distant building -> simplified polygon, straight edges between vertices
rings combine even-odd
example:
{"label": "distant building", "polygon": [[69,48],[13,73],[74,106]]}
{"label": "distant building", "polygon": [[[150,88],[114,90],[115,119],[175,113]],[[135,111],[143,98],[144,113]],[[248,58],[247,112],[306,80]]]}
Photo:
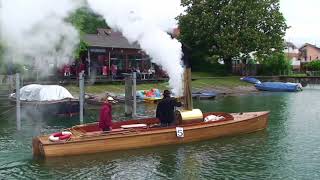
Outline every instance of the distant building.
{"label": "distant building", "polygon": [[320,56],[320,48],[314,45],[307,43],[303,45],[303,46],[299,48],[300,54],[299,59],[300,57],[301,62],[308,62],[316,60],[319,60]]}
{"label": "distant building", "polygon": [[300,51],[294,44],[290,42],[286,42],[284,52],[289,60],[291,60],[292,69],[295,70],[300,71],[300,67],[301,63],[300,58]]}

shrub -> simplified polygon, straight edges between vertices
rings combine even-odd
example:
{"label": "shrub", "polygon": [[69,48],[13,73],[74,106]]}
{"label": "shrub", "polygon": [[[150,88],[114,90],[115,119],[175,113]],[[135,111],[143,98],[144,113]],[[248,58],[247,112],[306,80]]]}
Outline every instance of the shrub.
{"label": "shrub", "polygon": [[318,60],[316,61],[312,61],[306,64],[305,66],[308,70],[315,71],[320,71],[320,61]]}
{"label": "shrub", "polygon": [[259,75],[280,75],[291,71],[291,61],[286,57],[284,53],[280,52],[281,53],[277,52],[265,57],[259,61],[261,65],[259,71],[258,70]]}

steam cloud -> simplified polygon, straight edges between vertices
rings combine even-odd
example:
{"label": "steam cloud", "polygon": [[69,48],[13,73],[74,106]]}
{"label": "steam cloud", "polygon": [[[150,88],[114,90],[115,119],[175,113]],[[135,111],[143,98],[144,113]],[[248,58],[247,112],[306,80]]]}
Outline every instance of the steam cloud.
{"label": "steam cloud", "polygon": [[74,10],[80,6],[79,1],[61,0],[58,1],[54,0],[0,0],[0,40],[4,43],[6,51],[6,57],[7,61],[12,61],[16,63],[28,63],[33,65],[37,68],[41,70],[43,74],[47,74],[49,69],[48,64],[55,64],[60,65],[66,63],[71,59],[74,49],[79,42],[79,36],[77,30],[69,23],[65,22],[65,18]]}
{"label": "steam cloud", "polygon": [[175,18],[181,13],[180,0],[111,0],[88,0],[89,6],[95,11],[103,16],[110,27],[121,32],[131,43],[138,42],[143,50],[151,57],[153,62],[161,66],[168,74],[170,78],[169,85],[176,95],[182,95],[183,86],[182,82],[183,72],[183,68],[181,64],[182,51],[181,50],[181,44],[176,39],[172,39],[166,32],[172,32],[176,26],[176,22]]}
{"label": "steam cloud", "polygon": [[[81,5],[84,1],[58,0],[0,0],[0,39],[5,45],[7,60],[19,63],[29,63],[36,66],[44,74],[48,73],[48,64],[55,64],[60,65],[66,63],[71,59],[74,48],[79,42],[79,35],[75,28],[70,24],[65,22],[65,18],[73,11]],[[112,28],[121,32],[131,43],[138,42],[143,50],[151,57],[153,62],[161,66],[168,74],[170,78],[169,84],[175,94],[182,95],[183,89],[182,81],[183,69],[181,62],[181,45],[176,39],[172,39],[166,32],[172,32],[176,26],[176,22],[175,18],[183,11],[180,5],[180,0],[116,0],[88,0],[89,6],[95,11],[103,16],[108,24]],[[35,59],[35,63],[31,62]]]}

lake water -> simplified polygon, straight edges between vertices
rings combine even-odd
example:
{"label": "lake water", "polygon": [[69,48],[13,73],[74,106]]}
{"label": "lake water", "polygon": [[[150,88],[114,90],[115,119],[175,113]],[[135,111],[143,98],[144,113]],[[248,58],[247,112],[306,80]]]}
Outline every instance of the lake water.
{"label": "lake water", "polygon": [[[32,155],[32,148],[31,141],[33,136],[55,132],[79,123],[77,117],[71,118],[51,118],[40,114],[30,114],[23,110],[22,131],[16,131],[15,109],[6,106],[10,105],[2,98],[0,104],[0,179],[320,179],[320,86],[308,86],[303,92],[293,93],[265,93],[235,97],[220,98],[213,101],[194,101],[195,108],[200,108],[203,112],[212,111],[241,112],[270,110],[269,124],[266,130],[250,134],[216,139],[181,145],[174,145],[117,152],[49,159],[34,159]],[[155,105],[138,105],[138,113],[142,115],[154,115]],[[93,106],[86,113],[85,122],[94,122],[97,118],[97,111]],[[124,108],[120,106],[114,106],[114,117],[120,120],[127,119],[123,115]]]}

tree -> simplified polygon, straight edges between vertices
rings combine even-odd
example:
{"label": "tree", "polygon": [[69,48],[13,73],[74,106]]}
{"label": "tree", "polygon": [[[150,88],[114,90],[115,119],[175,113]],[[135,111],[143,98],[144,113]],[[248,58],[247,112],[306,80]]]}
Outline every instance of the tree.
{"label": "tree", "polygon": [[105,21],[104,18],[97,14],[96,14],[86,7],[84,7],[77,9],[68,19],[68,21],[72,23],[81,33],[85,33],[92,34],[96,33],[97,28],[108,28],[108,26]]}
{"label": "tree", "polygon": [[108,28],[108,26],[105,21],[102,17],[96,14],[86,7],[82,7],[77,10],[69,17],[68,17],[67,21],[71,22],[79,31],[80,33],[80,42],[78,47],[75,51],[75,56],[78,60],[79,59],[81,54],[86,52],[88,47],[87,43],[83,40],[84,33],[85,34],[92,34],[96,33],[97,28]]}
{"label": "tree", "polygon": [[281,51],[283,48],[283,38],[287,27],[283,16],[279,9],[279,0],[260,0],[258,1],[250,0],[182,0],[182,4],[186,9],[186,14],[179,16],[179,26],[181,30],[181,40],[189,45],[198,56],[204,59],[208,56],[216,56],[220,59],[223,59],[230,73],[232,69],[232,59],[236,58],[245,59],[250,58],[249,53],[254,52],[259,55],[267,54],[271,53],[275,50]]}

